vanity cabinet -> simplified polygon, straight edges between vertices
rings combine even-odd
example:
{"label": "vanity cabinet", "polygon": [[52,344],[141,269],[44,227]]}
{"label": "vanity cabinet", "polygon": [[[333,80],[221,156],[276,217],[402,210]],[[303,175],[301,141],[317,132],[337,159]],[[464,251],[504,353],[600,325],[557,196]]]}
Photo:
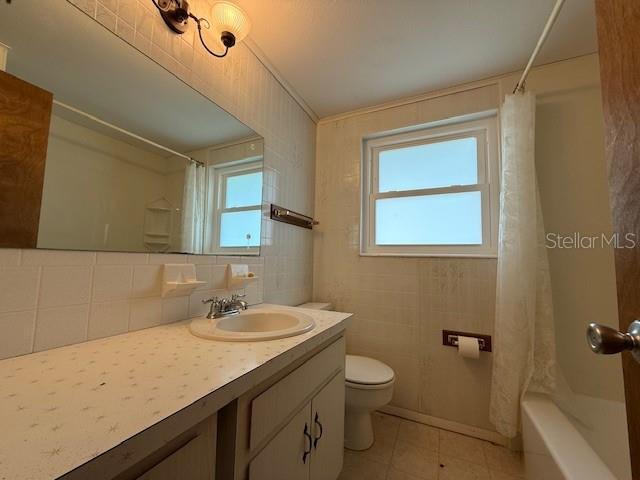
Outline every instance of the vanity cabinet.
{"label": "vanity cabinet", "polygon": [[267,480],[277,478],[281,480],[295,480],[308,478],[310,460],[308,456],[311,449],[311,433],[309,427],[311,415],[311,404],[306,404],[249,464],[249,480]]}
{"label": "vanity cabinet", "polygon": [[314,427],[316,431],[310,465],[310,479],[315,480],[336,480],[342,469],[343,461],[344,427],[345,399],[345,385],[344,372],[342,371],[331,380],[312,401],[312,418]]}
{"label": "vanity cabinet", "polygon": [[220,409],[220,405],[203,399],[165,419],[62,477],[66,480],[102,479],[107,480],[255,480],[336,480],[342,468],[343,458],[345,383],[344,377],[345,341],[343,335],[327,339],[324,343],[302,355],[298,352],[285,354],[292,356],[287,366],[272,376],[248,389]]}
{"label": "vanity cabinet", "polygon": [[344,375],[339,373],[308,403],[302,408],[249,464],[249,480],[269,480],[277,478],[283,480],[336,480],[342,468],[344,426]]}
{"label": "vanity cabinet", "polygon": [[342,468],[343,458],[345,393],[344,369],[345,353],[345,342],[342,336],[318,349],[286,371],[256,387],[219,412],[220,417],[218,441],[218,478],[238,480],[336,480]]}

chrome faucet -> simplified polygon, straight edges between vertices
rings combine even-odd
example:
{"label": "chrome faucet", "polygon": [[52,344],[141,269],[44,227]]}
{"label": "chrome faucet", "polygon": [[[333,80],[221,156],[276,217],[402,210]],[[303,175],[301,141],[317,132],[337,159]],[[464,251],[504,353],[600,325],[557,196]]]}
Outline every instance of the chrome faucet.
{"label": "chrome faucet", "polygon": [[211,303],[210,310],[206,317],[209,319],[215,319],[227,316],[239,314],[242,310],[246,310],[248,306],[247,302],[240,299],[245,297],[245,295],[233,294],[231,298],[223,298],[213,297],[206,300],[201,300],[203,304]]}

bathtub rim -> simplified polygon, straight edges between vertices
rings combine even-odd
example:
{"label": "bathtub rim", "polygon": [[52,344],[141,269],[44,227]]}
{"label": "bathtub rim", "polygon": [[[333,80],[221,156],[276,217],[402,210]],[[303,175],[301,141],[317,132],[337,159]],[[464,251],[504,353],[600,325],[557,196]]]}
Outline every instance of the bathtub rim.
{"label": "bathtub rim", "polygon": [[[584,480],[588,479],[607,480],[618,480],[567,417],[548,395],[537,393],[527,392],[522,399],[523,432],[524,434],[524,422],[528,420],[545,447],[548,454],[560,472],[566,480]],[[526,465],[527,461],[528,444],[526,435],[523,435],[523,443]]]}

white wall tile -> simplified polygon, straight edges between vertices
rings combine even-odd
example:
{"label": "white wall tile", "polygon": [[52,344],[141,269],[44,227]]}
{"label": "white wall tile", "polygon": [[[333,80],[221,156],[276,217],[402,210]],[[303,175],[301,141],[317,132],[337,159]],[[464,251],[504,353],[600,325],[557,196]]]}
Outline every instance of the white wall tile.
{"label": "white wall tile", "polygon": [[122,19],[126,21],[131,25],[135,25],[137,5],[137,0],[119,0],[117,6],[118,20]]}
{"label": "white wall tile", "polygon": [[163,323],[162,318],[162,299],[157,297],[150,297],[152,298],[136,299],[132,300],[130,306],[130,317],[129,330],[133,331],[160,325]]}
{"label": "white wall tile", "polygon": [[89,316],[88,337],[89,340],[125,333],[129,330],[130,300],[121,300],[112,302],[92,303]]}
{"label": "white wall tile", "polygon": [[69,267],[53,266],[42,267],[39,301],[38,304],[40,308],[60,306],[85,304],[89,303],[91,295],[91,280],[92,268],[88,266],[73,266]]}
{"label": "white wall tile", "polygon": [[149,254],[149,264],[161,265],[166,264],[179,264],[190,263],[186,261],[189,256],[181,254]]}
{"label": "white wall tile", "polygon": [[13,357],[19,355],[30,353],[32,350],[36,319],[36,310],[29,310],[31,311],[4,313],[0,315],[0,332],[3,332],[0,336],[0,359]]}
{"label": "white wall tile", "polygon": [[87,337],[89,305],[81,305],[79,306],[56,307],[52,308],[39,309],[37,315],[34,346],[34,350],[39,351],[75,343],[86,341]]}
{"label": "white wall tile", "polygon": [[162,265],[139,265],[134,267],[133,282],[133,288],[130,297],[135,298],[157,296],[161,295],[163,269]]}
{"label": "white wall tile", "polygon": [[22,255],[22,265],[32,265],[36,266],[49,265],[60,265],[64,266],[81,265],[91,265],[95,263],[96,256],[95,252],[64,251],[48,250],[35,250],[23,250]]}
{"label": "white wall tile", "polygon": [[162,299],[162,323],[169,323],[185,319],[189,317],[189,296],[166,298]]}
{"label": "white wall tile", "polygon": [[0,249],[0,266],[16,266],[20,264],[21,256],[21,251],[18,249]]}
{"label": "white wall tile", "polygon": [[96,263],[99,265],[143,265],[148,263],[149,254],[143,253],[132,253],[110,252],[97,252]]}
{"label": "white wall tile", "polygon": [[226,289],[226,272],[227,268],[226,265],[214,265],[211,271],[211,275],[210,288],[217,290]]}
{"label": "white wall tile", "polygon": [[37,296],[40,272],[38,268],[32,267],[0,267],[0,312],[22,311],[32,309],[36,307]]}
{"label": "white wall tile", "polygon": [[101,302],[125,299],[129,298],[132,290],[133,274],[133,267],[129,266],[96,266],[94,270],[93,289],[93,301],[97,302]]}

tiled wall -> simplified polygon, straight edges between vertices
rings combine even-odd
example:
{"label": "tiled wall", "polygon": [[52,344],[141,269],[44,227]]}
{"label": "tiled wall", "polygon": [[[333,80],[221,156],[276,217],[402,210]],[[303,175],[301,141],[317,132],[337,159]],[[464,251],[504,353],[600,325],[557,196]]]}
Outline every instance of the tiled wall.
{"label": "tiled wall", "polygon": [[[198,297],[211,293],[204,290],[189,297],[162,301],[148,282],[145,290],[138,289],[158,273],[157,264],[168,263],[164,256],[140,254],[106,254],[91,252],[52,252],[0,250],[0,358],[82,341],[99,336],[185,318],[196,309]],[[240,43],[223,59],[210,57],[194,39],[194,29],[182,36],[172,35],[149,0],[59,0],[48,7],[74,10],[76,6],[98,22],[96,28],[106,27],[241,120],[265,138],[265,174],[264,203],[274,202],[307,214],[313,214],[315,124],[303,110],[245,45]],[[312,235],[310,231],[264,219],[260,266],[264,267],[262,281],[255,285],[254,299],[293,305],[310,300],[312,285]],[[180,256],[168,260],[211,265],[199,267],[199,274],[219,279],[224,258],[189,256]],[[209,0],[190,1],[194,12],[208,11]],[[219,286],[213,279],[210,290]]]}
{"label": "tiled wall", "polygon": [[486,429],[493,429],[488,420],[489,386],[491,371],[491,355],[482,353],[479,361],[462,360],[454,348],[441,346],[441,330],[445,328],[493,335],[496,259],[368,257],[359,256],[360,180],[362,138],[368,135],[421,124],[450,117],[494,109],[500,104],[497,84],[486,87],[329,122],[318,124],[316,176],[316,217],[320,223],[314,244],[314,299],[333,302],[338,309],[356,313],[347,335],[349,353],[373,356],[389,364],[398,375],[392,404],[398,407]]}
{"label": "tiled wall", "polygon": [[[263,259],[258,257],[234,257],[194,256],[167,254],[128,254],[97,252],[70,252],[39,250],[16,250],[2,249],[0,253],[0,352],[0,358],[18,355],[164,324],[207,313],[207,307],[200,300],[216,296],[227,296],[233,293],[226,290],[226,263],[239,261],[251,264],[250,268],[261,279],[263,272]],[[196,261],[197,278],[208,282],[189,296],[161,298],[162,263],[192,263]],[[238,293],[246,293],[248,301],[253,304],[262,302],[262,287],[260,279]]]}

